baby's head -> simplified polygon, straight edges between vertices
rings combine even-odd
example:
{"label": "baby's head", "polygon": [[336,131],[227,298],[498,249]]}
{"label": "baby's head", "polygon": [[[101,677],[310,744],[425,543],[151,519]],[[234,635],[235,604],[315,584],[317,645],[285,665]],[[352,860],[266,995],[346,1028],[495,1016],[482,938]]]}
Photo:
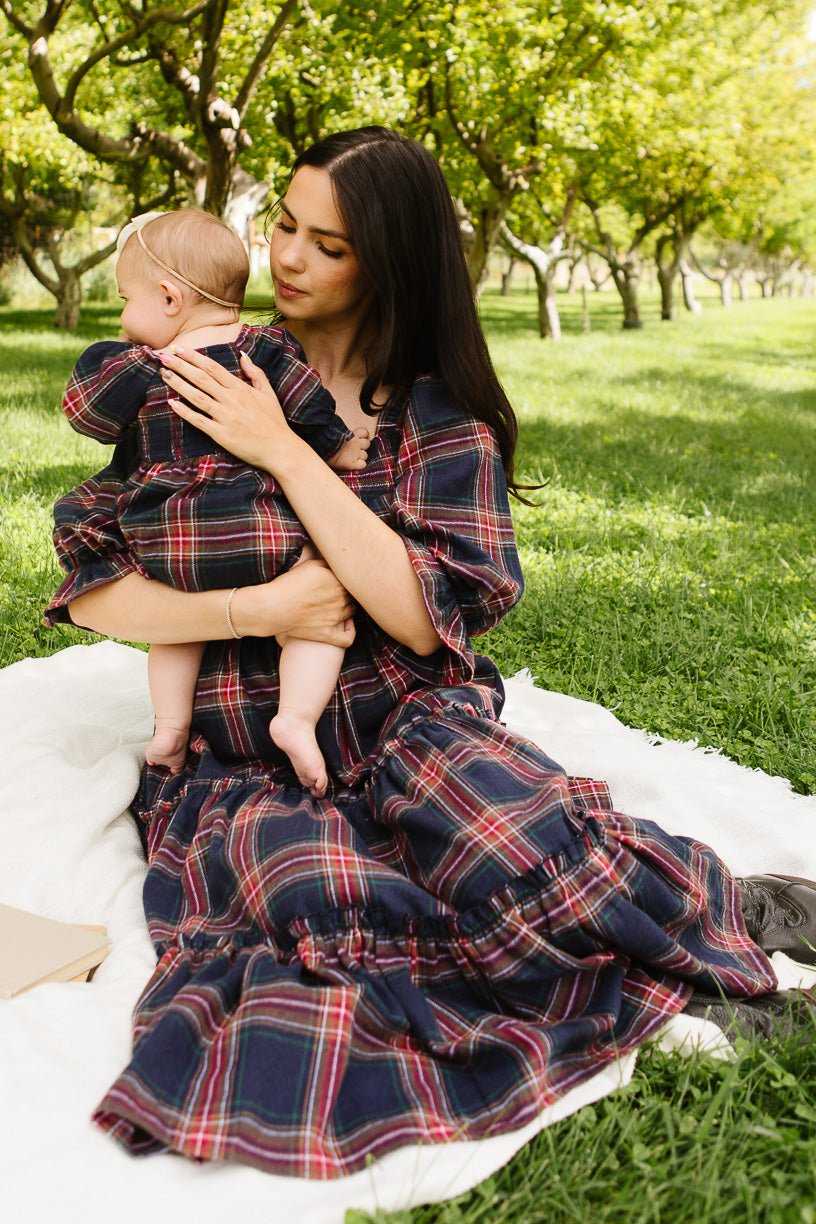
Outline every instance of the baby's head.
{"label": "baby's head", "polygon": [[131,232],[122,246],[116,270],[120,295],[126,303],[121,316],[122,329],[130,340],[159,349],[168,345],[183,331],[202,326],[235,322],[241,307],[249,273],[248,258],[242,241],[223,221],[198,208],[186,208],[154,217]]}

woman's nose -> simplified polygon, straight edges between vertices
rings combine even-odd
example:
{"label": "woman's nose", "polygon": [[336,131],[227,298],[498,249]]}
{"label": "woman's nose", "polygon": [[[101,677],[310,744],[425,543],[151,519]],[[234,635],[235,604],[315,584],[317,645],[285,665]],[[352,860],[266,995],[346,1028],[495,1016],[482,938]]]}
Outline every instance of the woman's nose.
{"label": "woman's nose", "polygon": [[304,269],[304,256],[303,245],[295,236],[287,238],[279,247],[276,253],[278,265],[293,271]]}

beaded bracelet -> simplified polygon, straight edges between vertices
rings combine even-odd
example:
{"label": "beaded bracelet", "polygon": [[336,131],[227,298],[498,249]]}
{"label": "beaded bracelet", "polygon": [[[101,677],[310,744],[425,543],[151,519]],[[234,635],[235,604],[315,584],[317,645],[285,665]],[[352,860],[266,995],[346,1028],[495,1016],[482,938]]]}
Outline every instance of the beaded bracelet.
{"label": "beaded bracelet", "polygon": [[230,591],[226,599],[225,612],[227,626],[233,638],[239,639],[243,636],[236,631],[231,614],[233,600],[238,588],[234,587]]}

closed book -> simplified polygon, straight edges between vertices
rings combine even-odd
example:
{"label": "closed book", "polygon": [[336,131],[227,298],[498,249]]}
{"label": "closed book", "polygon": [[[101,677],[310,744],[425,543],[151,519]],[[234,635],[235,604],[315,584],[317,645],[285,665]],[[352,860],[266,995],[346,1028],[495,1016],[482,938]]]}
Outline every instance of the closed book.
{"label": "closed book", "polygon": [[0,904],[0,999],[10,998],[34,986],[47,982],[82,980],[106,957],[110,945],[104,928],[64,923],[12,907]]}

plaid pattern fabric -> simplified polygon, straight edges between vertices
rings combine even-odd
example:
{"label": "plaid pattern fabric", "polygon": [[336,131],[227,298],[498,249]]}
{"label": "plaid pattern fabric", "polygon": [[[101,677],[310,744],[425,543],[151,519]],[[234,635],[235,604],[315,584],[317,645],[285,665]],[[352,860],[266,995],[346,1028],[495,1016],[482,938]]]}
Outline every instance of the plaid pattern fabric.
{"label": "plaid pattern fabric", "polygon": [[500,464],[488,429],[456,412],[437,383],[426,379],[379,427],[367,470],[345,478],[375,511],[402,533],[444,645],[430,658],[420,659],[385,637],[364,615],[318,735],[333,775],[330,793],[318,802],[299,789],[285,758],[271,750],[265,725],[276,703],[275,644],[251,639],[208,646],[197,695],[194,742],[184,774],[147,769],[137,802],[150,860],[143,899],[159,963],[136,1008],[133,1057],[94,1113],[96,1122],[133,1153],[169,1149],[199,1160],[237,1160],[277,1173],[328,1179],[362,1168],[368,1158],[410,1143],[479,1138],[521,1126],[561,1094],[644,1040],[684,1005],[693,987],[749,996],[774,988],[767,957],[748,939],[730,876],[710,849],[614,812],[603,784],[571,779],[537,747],[501,726],[501,683],[492,665],[472,652],[471,637],[496,622],[519,595],[520,581]]}
{"label": "plaid pattern fabric", "polygon": [[[59,500],[54,507],[54,542],[61,564],[70,574],[45,613],[48,623],[65,618],[64,605],[77,595],[77,571],[94,572],[97,584],[134,570],[187,591],[256,584],[271,579],[294,561],[306,538],[274,480],[216,446],[211,438],[173,413],[157,359],[149,348],[117,342],[96,343],[82,355],[70,379],[62,407],[74,428],[99,440],[119,444],[113,463]],[[350,435],[317,375],[299,357],[291,337],[282,329],[246,327],[234,343],[210,346],[206,353],[233,373],[241,376],[239,353],[244,350],[269,379],[293,428],[323,457],[330,457]]]}

